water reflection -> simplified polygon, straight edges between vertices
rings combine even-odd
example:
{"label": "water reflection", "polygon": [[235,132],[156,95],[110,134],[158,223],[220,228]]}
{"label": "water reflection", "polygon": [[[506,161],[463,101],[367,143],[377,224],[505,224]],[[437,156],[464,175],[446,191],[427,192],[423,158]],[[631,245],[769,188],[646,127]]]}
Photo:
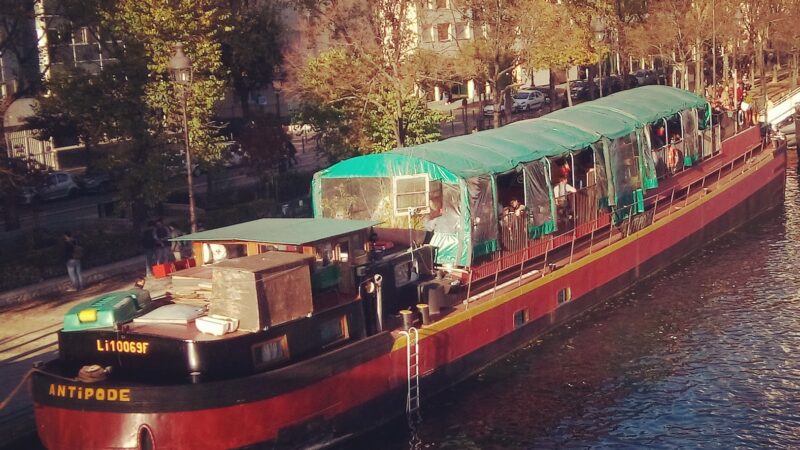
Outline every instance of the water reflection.
{"label": "water reflection", "polygon": [[[790,448],[800,446],[800,278],[796,273],[800,257],[800,219],[797,176],[792,172],[787,183],[786,206],[729,235],[583,317],[510,356],[440,396],[422,403],[424,421],[417,431],[423,448],[464,449],[548,448]],[[350,444],[357,448],[408,448],[408,433],[401,422]]]}

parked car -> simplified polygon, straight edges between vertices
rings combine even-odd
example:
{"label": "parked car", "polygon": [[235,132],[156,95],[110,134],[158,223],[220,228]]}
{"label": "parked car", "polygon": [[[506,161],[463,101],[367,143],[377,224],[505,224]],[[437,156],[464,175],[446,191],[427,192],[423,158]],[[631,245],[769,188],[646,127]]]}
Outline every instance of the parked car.
{"label": "parked car", "polygon": [[25,204],[30,204],[39,201],[44,201],[53,200],[61,198],[73,197],[79,193],[80,187],[74,176],[65,172],[53,172],[45,175],[43,183],[37,186],[28,186],[20,188],[19,198],[19,202]]}
{"label": "parked car", "polygon": [[[229,168],[239,167],[246,164],[249,159],[247,152],[243,150],[238,142],[232,141],[227,143],[226,147],[223,151],[220,159],[218,163],[220,167]],[[181,153],[178,158],[174,158],[174,162],[171,167],[172,173],[185,176],[185,154]],[[192,176],[197,178],[206,172],[207,168],[200,164],[195,159],[192,163]]]}
{"label": "parked car", "polygon": [[655,71],[649,70],[639,69],[632,74],[636,78],[638,87],[639,86],[657,84],[658,82],[658,76]]}
{"label": "parked car", "polygon": [[543,93],[537,90],[525,89],[517,92],[513,97],[513,109],[515,112],[520,111],[526,111],[540,109],[545,103],[545,97]]}
{"label": "parked car", "polygon": [[575,80],[570,82],[570,94],[573,100],[588,100],[591,94],[590,91],[590,87],[588,82],[584,80]]}
{"label": "parked car", "polygon": [[544,95],[545,103],[547,105],[551,103],[550,91],[550,87],[548,86],[540,86],[536,87],[533,87],[529,89],[534,90],[540,92]]}
{"label": "parked car", "polygon": [[[486,116],[493,116],[494,114],[494,105],[490,104],[483,107],[483,115]],[[500,110],[501,114],[505,112],[505,105],[501,103],[500,108]]]}
{"label": "parked car", "polygon": [[83,192],[91,194],[104,193],[110,192],[116,189],[116,176],[110,172],[104,171],[93,171],[91,172],[87,172],[84,176],[80,177],[78,181]]}
{"label": "parked car", "polygon": [[608,76],[604,76],[602,80],[602,84],[600,84],[600,78],[596,77],[594,80],[595,86],[596,84],[598,91],[602,85],[602,92],[604,96],[609,95],[613,93],[621,91],[623,86],[621,78],[615,75]]}

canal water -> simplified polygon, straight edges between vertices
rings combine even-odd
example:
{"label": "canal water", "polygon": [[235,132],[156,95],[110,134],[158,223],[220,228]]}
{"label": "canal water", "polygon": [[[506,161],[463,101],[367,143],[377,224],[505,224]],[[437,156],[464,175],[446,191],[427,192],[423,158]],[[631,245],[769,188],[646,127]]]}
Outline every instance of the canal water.
{"label": "canal water", "polygon": [[412,434],[404,421],[398,421],[348,444],[346,448],[371,449],[579,449],[800,448],[800,199],[797,175],[793,170],[788,179],[785,205],[717,241],[569,324],[512,354],[446,392],[422,403],[423,421]]}

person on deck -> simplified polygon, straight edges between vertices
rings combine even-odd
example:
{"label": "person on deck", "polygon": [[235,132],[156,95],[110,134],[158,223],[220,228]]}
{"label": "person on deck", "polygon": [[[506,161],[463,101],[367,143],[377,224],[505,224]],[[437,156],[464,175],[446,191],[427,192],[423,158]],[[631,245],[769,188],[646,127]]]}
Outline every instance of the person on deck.
{"label": "person on deck", "polygon": [[512,198],[509,203],[509,205],[506,209],[506,212],[510,214],[512,213],[518,217],[524,214],[525,209],[525,205],[520,203],[520,201],[516,198]]}
{"label": "person on deck", "polygon": [[568,228],[570,219],[572,218],[572,210],[568,195],[578,192],[573,186],[569,184],[567,178],[562,177],[559,182],[554,188],[554,196],[556,205],[558,224],[558,229],[564,229]]}

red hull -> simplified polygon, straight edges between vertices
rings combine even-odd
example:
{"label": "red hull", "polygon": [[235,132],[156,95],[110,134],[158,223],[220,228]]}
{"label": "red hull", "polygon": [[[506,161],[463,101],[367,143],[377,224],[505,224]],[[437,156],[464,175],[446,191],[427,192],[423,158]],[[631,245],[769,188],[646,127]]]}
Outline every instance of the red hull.
{"label": "red hull", "polygon": [[[96,406],[80,400],[55,401],[48,391],[51,383],[69,384],[41,372],[34,376],[33,387],[39,436],[47,448],[137,448],[139,427],[151,428],[156,448],[233,448],[271,441],[275,447],[295,447],[348,432],[367,428],[403,412],[406,380],[405,338],[390,339],[383,333],[381,342],[354,345],[371,346],[374,356],[361,362],[336,361],[338,350],[298,368],[291,366],[270,375],[270,383],[282,376],[294,378],[309,375],[306,385],[271,394],[239,394],[227,398],[228,404],[211,408],[199,404],[178,411],[168,406],[170,402],[191,405],[192,396],[224,395],[227,383],[264,383],[267,379],[257,376],[239,380],[179,387],[145,388],[130,387],[131,402],[140,396],[151,400],[133,405],[116,404]],[[765,150],[742,175],[727,175],[711,193],[630,236],[545,276],[421,329],[420,358],[423,392],[429,394],[454,382],[537,335],[597,303],[761,213],[779,204],[783,198],[786,152]],[[724,156],[728,161],[759,142],[758,130],[753,129],[726,142]],[[514,329],[514,313],[527,308],[530,321],[525,327]],[[708,162],[686,174],[694,178],[723,163]],[[570,288],[573,300],[558,306],[558,290]],[[312,370],[329,370],[331,375],[309,376]]]}

